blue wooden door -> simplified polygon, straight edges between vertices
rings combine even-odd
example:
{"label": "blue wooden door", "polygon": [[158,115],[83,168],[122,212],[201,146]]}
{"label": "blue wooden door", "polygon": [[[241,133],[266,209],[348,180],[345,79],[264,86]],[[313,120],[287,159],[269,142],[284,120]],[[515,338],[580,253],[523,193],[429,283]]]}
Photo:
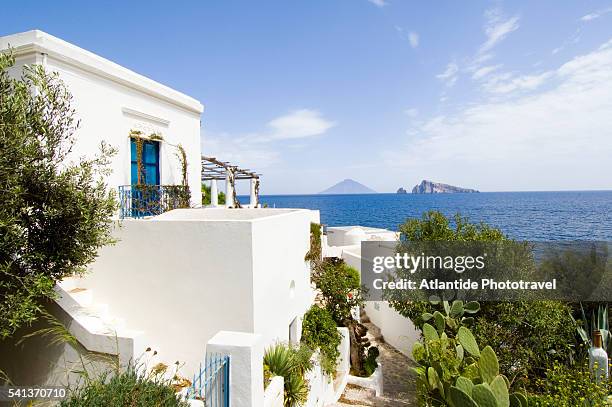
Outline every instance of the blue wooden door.
{"label": "blue wooden door", "polygon": [[[160,171],[159,142],[153,141],[143,141],[142,164],[142,172],[140,178],[140,184],[155,185],[160,185]],[[134,185],[139,184],[138,175],[137,150],[136,141],[131,138],[131,184]]]}
{"label": "blue wooden door", "polygon": [[162,213],[162,192],[160,189],[160,146],[159,142],[153,141],[143,141],[142,162],[141,173],[139,174],[137,155],[137,146],[136,141],[132,138],[131,143],[131,197],[132,217],[139,218],[145,216],[153,216]]}

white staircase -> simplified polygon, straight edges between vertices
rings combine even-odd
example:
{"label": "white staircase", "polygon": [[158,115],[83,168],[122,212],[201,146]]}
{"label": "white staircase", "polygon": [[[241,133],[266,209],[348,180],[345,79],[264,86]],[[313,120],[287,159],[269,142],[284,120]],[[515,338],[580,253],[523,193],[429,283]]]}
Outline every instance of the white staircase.
{"label": "white staircase", "polygon": [[137,359],[148,352],[144,351],[151,345],[144,343],[144,332],[128,328],[126,322],[123,318],[113,315],[108,304],[96,303],[93,290],[84,286],[82,280],[77,277],[65,279],[55,286],[58,296],[55,301],[68,316],[68,320],[65,325],[75,338],[89,351],[117,355],[122,363],[133,359]]}

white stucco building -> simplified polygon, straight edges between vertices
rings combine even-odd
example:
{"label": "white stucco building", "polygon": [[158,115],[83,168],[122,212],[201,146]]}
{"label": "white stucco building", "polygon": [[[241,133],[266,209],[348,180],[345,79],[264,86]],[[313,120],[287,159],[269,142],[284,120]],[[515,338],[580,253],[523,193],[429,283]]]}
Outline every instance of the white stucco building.
{"label": "white stucco building", "polygon": [[[143,354],[148,347],[158,352],[155,360],[171,365],[177,360],[183,365],[182,373],[189,376],[195,373],[206,352],[206,343],[220,331],[235,331],[256,335],[264,346],[280,341],[300,341],[301,318],[313,302],[309,265],[304,258],[309,249],[310,222],[319,222],[318,210],[256,208],[236,209],[201,207],[201,182],[200,119],[203,107],[199,101],[62,40],[40,31],[30,31],[0,38],[0,50],[11,47],[17,62],[10,74],[18,76],[26,64],[42,64],[48,72],[57,72],[74,97],[73,105],[81,122],[74,151],[75,157],[95,155],[102,140],[117,148],[108,182],[109,188],[131,187],[144,176],[144,183],[158,186],[187,184],[191,192],[190,208],[172,210],[161,215],[120,221],[115,231],[117,244],[103,248],[85,276],[66,280],[57,286],[58,298],[49,307],[51,312],[63,322],[78,342],[76,346],[66,343],[49,347],[39,337],[28,341],[18,349],[8,343],[0,344],[0,367],[17,384],[58,384],[70,379],[69,367],[79,363],[79,356],[91,352],[108,355],[124,363]],[[136,168],[134,134],[143,139],[144,175]],[[177,154],[177,145],[184,147],[187,162],[186,181]]]}
{"label": "white stucco building", "polygon": [[200,119],[204,106],[195,99],[67,42],[41,31],[34,30],[22,33],[0,37],[0,50],[11,48],[16,59],[12,74],[20,75],[24,64],[42,64],[48,72],[57,72],[70,91],[80,124],[74,148],[74,157],[96,155],[99,151],[100,142],[104,141],[118,149],[118,153],[113,159],[112,167],[113,171],[108,180],[109,185],[116,188],[123,185],[131,185],[134,174],[134,144],[129,133],[140,132],[145,139],[152,134],[160,135],[163,141],[150,140],[145,147],[149,182],[161,185],[180,185],[182,181],[181,163],[177,157],[176,145],[183,146],[187,154],[187,180],[191,193],[191,206],[201,205],[200,172]]}

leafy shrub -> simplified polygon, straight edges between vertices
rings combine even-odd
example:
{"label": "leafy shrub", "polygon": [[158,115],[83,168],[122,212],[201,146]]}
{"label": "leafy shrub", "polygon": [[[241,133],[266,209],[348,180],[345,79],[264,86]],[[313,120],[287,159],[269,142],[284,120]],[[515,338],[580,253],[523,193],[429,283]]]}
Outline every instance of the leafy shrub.
{"label": "leafy shrub", "polygon": [[[202,184],[201,190],[202,194],[202,205],[211,205],[211,188],[210,186],[203,183]],[[223,206],[226,202],[226,197],[224,192],[220,191],[218,193],[218,204]]]}
{"label": "leafy shrub", "polygon": [[375,346],[370,346],[367,351],[367,355],[364,361],[364,367],[365,375],[368,377],[372,375],[378,366],[377,359],[380,353],[379,349]]}
{"label": "leafy shrub", "polygon": [[[571,361],[575,352],[575,325],[571,317],[571,308],[568,304],[553,301],[483,302],[473,321],[468,320],[468,325],[473,327],[473,333],[478,343],[496,349],[502,374],[508,377],[513,385],[519,385],[531,388],[535,383],[528,378],[543,377],[547,368],[551,368],[556,361],[566,363]],[[493,228],[485,224],[473,224],[457,214],[452,221],[437,211],[432,211],[423,215],[422,219],[409,219],[399,228],[404,238],[410,241],[504,241],[508,240],[501,230]],[[411,319],[417,328],[422,328],[424,324],[436,311],[440,311],[440,305],[421,301],[410,302],[391,299],[389,304],[402,315]]]}
{"label": "leafy shrub", "polygon": [[316,269],[322,258],[321,233],[321,225],[316,223],[310,223],[310,247],[305,257],[305,260],[310,262],[312,271],[316,273]]}
{"label": "leafy shrub", "polygon": [[362,288],[360,284],[360,276],[358,271],[345,263],[342,259],[334,258],[326,258],[324,262],[320,265],[321,269],[320,273],[315,282],[317,287],[321,292],[325,306],[338,326],[348,326],[346,322],[352,320],[351,311],[354,308],[363,305]]}
{"label": "leafy shrub", "polygon": [[147,407],[151,406],[166,407],[187,407],[188,403],[178,400],[172,381],[164,378],[162,374],[152,374],[146,375],[142,373],[131,363],[124,372],[114,375],[107,371],[97,378],[87,380],[84,385],[70,392],[70,397],[60,403],[60,407],[105,407],[109,406],[126,407]]}
{"label": "leafy shrub", "polygon": [[337,327],[329,312],[325,309],[314,305],[310,309],[304,316],[302,324],[302,343],[314,350],[319,349],[321,353],[321,365],[324,372],[331,375],[335,373],[337,360],[339,356],[338,347],[341,341],[341,336],[337,329]]}
{"label": "leafy shrub", "polygon": [[497,350],[500,361],[501,370],[510,378],[512,383],[532,390],[535,378],[544,377],[546,370],[551,367],[557,362],[568,364],[572,362],[575,351],[576,328],[571,317],[569,305],[555,301],[540,301],[526,302],[522,301],[509,303],[484,303],[474,325],[474,332],[477,339],[484,346],[489,345]]}
{"label": "leafy shrub", "polygon": [[539,394],[529,396],[529,406],[538,407],[601,407],[608,406],[607,399],[609,393],[612,388],[611,382],[602,382],[598,384],[594,382],[586,364],[578,364],[572,367],[568,367],[560,364],[555,364],[552,368],[547,370],[544,378],[538,379],[535,384]]}
{"label": "leafy shrub", "polygon": [[286,407],[299,406],[306,402],[308,395],[308,385],[304,377],[305,373],[313,367],[310,361],[312,355],[312,351],[305,347],[293,347],[283,344],[278,344],[268,349],[267,349],[264,355],[264,379],[267,380],[273,376],[282,376],[284,379],[284,404]]}
{"label": "leafy shrub", "polygon": [[7,72],[14,64],[14,58],[9,54],[0,52],[0,177],[2,184],[0,191],[0,294],[0,339],[12,336],[19,327],[32,323],[40,315],[43,301],[56,295],[53,289],[56,282],[68,276],[84,272],[87,265],[94,260],[100,247],[111,242],[112,218],[117,208],[114,191],[107,188],[103,175],[108,174],[110,158],[114,153],[114,149],[102,144],[99,157],[71,161],[70,152],[74,143],[78,122],[75,110],[71,107],[72,97],[57,74],[48,74],[40,64],[25,68],[21,78],[14,79]]}

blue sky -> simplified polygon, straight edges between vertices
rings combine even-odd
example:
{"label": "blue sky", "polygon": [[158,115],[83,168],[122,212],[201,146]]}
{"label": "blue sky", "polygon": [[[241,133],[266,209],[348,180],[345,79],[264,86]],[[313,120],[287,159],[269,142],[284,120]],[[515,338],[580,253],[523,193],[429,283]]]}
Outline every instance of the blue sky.
{"label": "blue sky", "polygon": [[0,35],[39,28],[199,99],[206,107],[202,122],[203,152],[263,172],[262,193],[315,193],[345,178],[353,178],[381,192],[392,192],[401,186],[409,188],[424,178],[487,191],[612,189],[612,1],[442,1],[438,2],[391,0],[226,1],[180,2],[90,2],[85,9],[82,2],[10,2],[2,6],[3,20]]}

